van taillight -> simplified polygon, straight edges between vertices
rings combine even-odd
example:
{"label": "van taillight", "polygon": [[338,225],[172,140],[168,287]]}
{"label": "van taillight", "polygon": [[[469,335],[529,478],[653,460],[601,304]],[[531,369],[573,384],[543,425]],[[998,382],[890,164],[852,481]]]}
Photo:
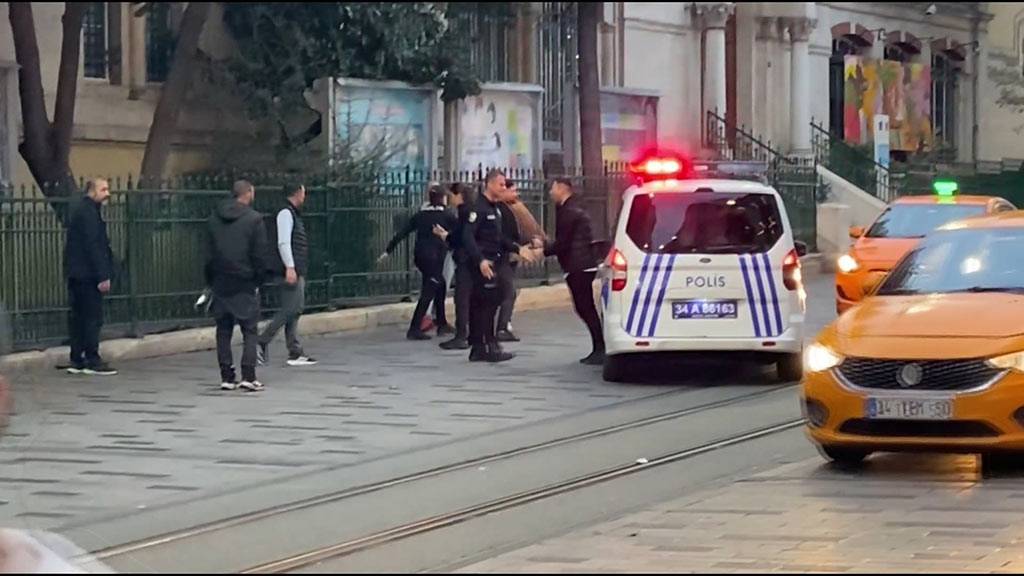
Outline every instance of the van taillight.
{"label": "van taillight", "polygon": [[608,264],[612,271],[612,280],[611,285],[612,291],[621,291],[625,289],[627,281],[627,262],[625,256],[618,250],[613,248],[608,255]]}
{"label": "van taillight", "polygon": [[802,277],[800,261],[797,251],[793,248],[786,256],[783,262],[783,270],[784,284],[787,289],[791,291],[798,290],[802,283]]}

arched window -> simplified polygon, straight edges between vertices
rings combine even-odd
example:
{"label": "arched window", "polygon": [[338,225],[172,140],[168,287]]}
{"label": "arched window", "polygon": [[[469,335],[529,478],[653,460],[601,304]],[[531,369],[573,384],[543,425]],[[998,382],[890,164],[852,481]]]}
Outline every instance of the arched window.
{"label": "arched window", "polygon": [[863,54],[868,46],[861,37],[850,34],[833,37],[832,46],[832,53],[830,58],[829,79],[829,101],[830,105],[829,124],[829,131],[840,139],[844,137],[845,67],[845,57]]}
{"label": "arched window", "polygon": [[936,148],[956,149],[957,144],[957,111],[959,80],[962,62],[957,53],[948,51],[934,52],[932,58],[932,113],[933,129]]}

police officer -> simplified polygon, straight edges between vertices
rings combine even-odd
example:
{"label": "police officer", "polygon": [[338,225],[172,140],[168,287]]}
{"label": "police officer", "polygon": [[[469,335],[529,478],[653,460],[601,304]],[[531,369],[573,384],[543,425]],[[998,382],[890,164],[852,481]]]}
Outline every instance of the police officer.
{"label": "police officer", "polygon": [[474,273],[474,286],[471,301],[471,321],[475,325],[471,330],[471,348],[470,361],[503,362],[514,358],[514,354],[504,352],[498,342],[495,329],[496,314],[504,295],[502,288],[508,280],[502,277],[511,273],[508,263],[511,254],[518,253],[523,260],[533,261],[534,256],[527,246],[520,246],[506,234],[498,204],[502,202],[505,185],[505,176],[501,171],[492,170],[486,175],[484,192],[468,215],[463,231],[462,244]]}
{"label": "police officer", "polygon": [[429,340],[430,336],[422,331],[422,322],[429,306],[433,301],[438,335],[450,334],[455,331],[448,325],[445,315],[445,301],[447,286],[444,276],[444,263],[449,249],[438,231],[453,231],[457,225],[456,217],[447,209],[447,193],[440,184],[431,184],[428,194],[430,200],[391,240],[379,260],[387,258],[404,239],[415,230],[416,234],[414,261],[422,276],[422,286],[419,299],[407,335],[409,340]]}
{"label": "police officer", "polygon": [[452,205],[456,208],[457,224],[454,230],[435,230],[435,234],[447,241],[452,253],[455,266],[454,284],[455,318],[456,333],[453,339],[441,343],[440,348],[447,350],[464,350],[469,348],[470,325],[470,303],[473,286],[473,266],[468,263],[466,253],[462,246],[463,227],[468,223],[469,214],[476,201],[476,194],[474,188],[464,183],[454,183],[450,187]]}

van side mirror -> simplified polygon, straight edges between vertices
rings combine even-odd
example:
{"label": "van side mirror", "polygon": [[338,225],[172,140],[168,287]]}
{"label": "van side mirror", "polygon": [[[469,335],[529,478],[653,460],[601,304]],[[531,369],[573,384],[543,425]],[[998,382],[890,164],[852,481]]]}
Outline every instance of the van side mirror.
{"label": "van side mirror", "polygon": [[807,243],[797,240],[795,243],[795,249],[799,257],[803,257],[807,255],[808,251]]}
{"label": "van side mirror", "polygon": [[866,231],[864,226],[854,226],[849,229],[849,236],[853,239],[857,239],[865,235]]}

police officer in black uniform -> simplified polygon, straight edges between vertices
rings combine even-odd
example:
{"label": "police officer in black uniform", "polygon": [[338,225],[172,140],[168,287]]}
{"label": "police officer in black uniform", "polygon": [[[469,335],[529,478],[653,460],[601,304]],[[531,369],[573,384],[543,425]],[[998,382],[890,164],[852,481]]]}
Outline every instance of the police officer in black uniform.
{"label": "police officer in black uniform", "polygon": [[477,196],[472,186],[462,183],[455,183],[450,186],[452,203],[456,208],[458,222],[454,230],[434,230],[438,237],[446,239],[452,251],[455,268],[454,278],[455,324],[456,332],[453,338],[440,344],[441,348],[447,350],[464,350],[469,348],[469,338],[471,333],[470,312],[470,301],[473,288],[474,266],[468,262],[468,258],[462,244],[463,227],[467,225],[470,212],[475,204]]}
{"label": "police officer in black uniform", "polygon": [[438,335],[452,334],[452,328],[448,325],[445,314],[445,299],[447,292],[447,285],[444,275],[444,264],[448,251],[448,247],[443,239],[436,233],[438,229],[449,231],[454,230],[457,225],[456,217],[447,208],[447,193],[440,184],[432,184],[428,193],[429,201],[391,240],[378,260],[383,260],[391,254],[400,242],[415,230],[416,234],[414,261],[422,276],[422,286],[419,299],[407,335],[409,340],[427,340],[431,337],[421,330],[423,319],[429,306],[433,301]]}
{"label": "police officer in black uniform", "polygon": [[533,256],[528,247],[518,245],[505,231],[502,214],[497,205],[501,202],[505,184],[505,175],[496,169],[487,174],[484,191],[469,214],[462,236],[462,243],[474,272],[474,286],[471,302],[472,311],[471,348],[470,361],[503,362],[512,359],[516,355],[502,351],[497,339],[495,328],[496,315],[504,295],[502,287],[508,280],[502,277],[511,273],[508,263],[511,253],[517,253],[525,260],[533,261]]}

